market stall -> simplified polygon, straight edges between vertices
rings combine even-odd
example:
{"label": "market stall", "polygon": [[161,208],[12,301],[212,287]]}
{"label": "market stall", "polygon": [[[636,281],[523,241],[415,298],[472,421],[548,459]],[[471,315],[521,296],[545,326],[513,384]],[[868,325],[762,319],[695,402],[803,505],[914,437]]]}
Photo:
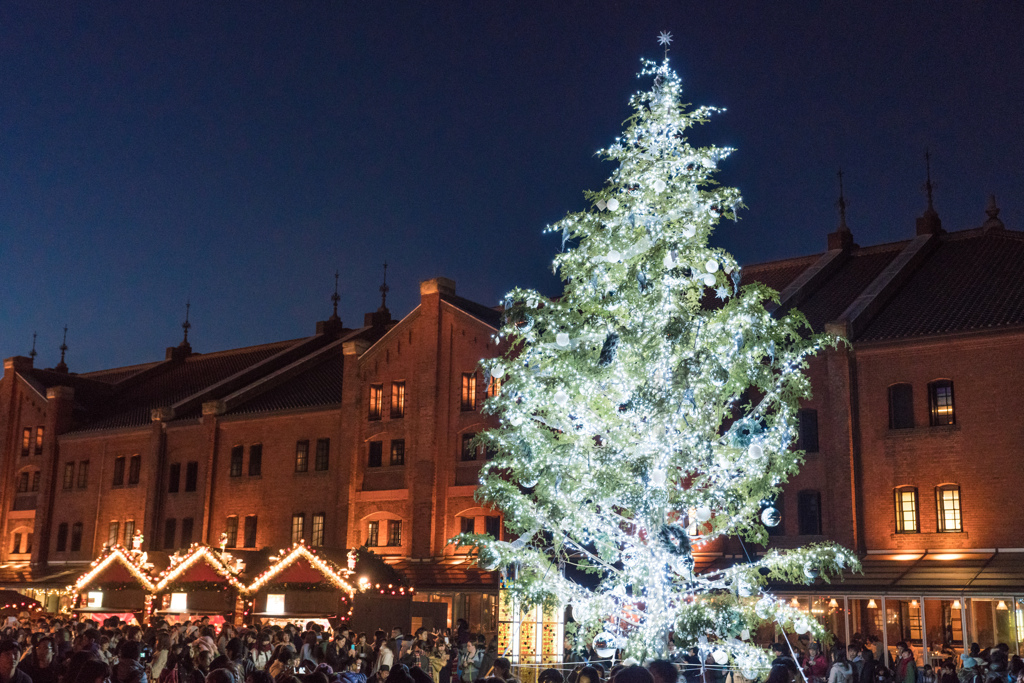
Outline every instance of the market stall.
{"label": "market stall", "polygon": [[140,542],[135,549],[130,550],[120,545],[109,547],[92,563],[89,570],[80,576],[70,590],[73,595],[72,611],[102,621],[111,616],[119,616],[122,620],[143,623],[151,610],[152,595],[155,591],[155,566],[146,553],[139,551]]}
{"label": "market stall", "polygon": [[176,553],[170,557],[170,565],[155,579],[154,603],[154,614],[174,623],[200,616],[209,616],[211,623],[220,623],[225,620],[233,621],[235,614],[240,613],[240,600],[246,589],[238,575],[244,568],[244,562],[222,549],[216,549],[205,545],[193,544],[186,553]]}

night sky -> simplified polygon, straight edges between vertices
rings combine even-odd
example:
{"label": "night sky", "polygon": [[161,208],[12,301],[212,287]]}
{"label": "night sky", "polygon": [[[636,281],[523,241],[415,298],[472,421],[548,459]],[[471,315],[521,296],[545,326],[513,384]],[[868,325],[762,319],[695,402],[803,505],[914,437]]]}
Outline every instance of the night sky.
{"label": "night sky", "polygon": [[997,194],[1007,228],[1024,228],[1024,2],[1003,0],[887,0],[883,2],[509,2],[111,1],[79,3],[3,0],[0,11],[0,355],[26,355],[38,330],[41,367],[56,364],[62,326],[69,325],[68,367],[77,372],[155,360],[180,340],[185,300],[192,298],[192,348],[204,352],[305,336],[329,314],[334,270],[341,271],[341,318],[353,326],[378,305],[382,262],[388,260],[391,312],[398,318],[417,305],[419,280],[443,274],[457,281],[459,294],[492,306],[516,284],[557,293],[549,267],[560,241],[542,228],[583,205],[582,191],[599,188],[613,168],[593,155],[620,133],[630,93],[650,83],[636,79],[641,57],[658,58],[657,34],[666,29],[676,36],[670,54],[691,102],[728,108],[690,139],[738,148],[721,166],[720,181],[739,187],[748,207],[738,223],[722,223],[715,239],[745,263],[820,252],[836,222],[836,167],[844,168],[849,223],[860,245],[906,239],[924,207],[924,149],[931,148],[936,207],[948,231],[979,226],[988,193]]}

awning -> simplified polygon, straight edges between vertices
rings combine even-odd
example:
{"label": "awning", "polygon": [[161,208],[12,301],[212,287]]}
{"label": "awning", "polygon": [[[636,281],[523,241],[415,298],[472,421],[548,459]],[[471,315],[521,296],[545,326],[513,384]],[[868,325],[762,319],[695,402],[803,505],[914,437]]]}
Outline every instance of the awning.
{"label": "awning", "polygon": [[441,590],[476,590],[497,591],[500,581],[500,573],[496,571],[485,571],[478,567],[473,560],[461,557],[457,559],[421,562],[403,559],[388,563],[406,577],[417,593]]}
{"label": "awning", "polygon": [[881,554],[869,554],[861,559],[863,573],[845,572],[843,578],[830,583],[819,580],[810,586],[792,585],[772,586],[778,592],[883,595],[922,595],[927,594],[958,595],[1024,595],[1024,551],[1003,551],[990,549],[978,551],[956,550],[911,551]]}

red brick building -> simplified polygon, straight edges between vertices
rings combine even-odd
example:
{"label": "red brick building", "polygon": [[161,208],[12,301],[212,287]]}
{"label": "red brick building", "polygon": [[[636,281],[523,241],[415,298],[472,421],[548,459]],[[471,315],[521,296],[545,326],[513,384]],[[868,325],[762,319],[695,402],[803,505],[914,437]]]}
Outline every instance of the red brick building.
{"label": "red brick building", "polygon": [[[498,353],[491,340],[499,313],[455,295],[454,283],[442,278],[421,283],[421,304],[397,323],[383,307],[355,329],[332,317],[307,338],[201,355],[182,344],[157,363],[84,374],[36,369],[28,357],[8,358],[0,385],[1,521],[5,586],[39,579],[95,557],[103,545],[143,528],[150,547],[171,550],[197,540],[215,545],[223,532],[232,547],[284,547],[300,537],[311,545],[340,549],[367,543],[394,562],[416,587],[418,598],[447,602],[451,618],[467,616],[476,628],[494,630],[496,576],[474,569],[446,540],[462,530],[499,531],[500,519],[471,498],[484,455],[469,448],[470,437],[488,424],[478,409],[488,390],[476,370],[478,359]],[[1024,397],[1016,386],[1024,374],[1024,233],[1006,230],[993,203],[979,228],[946,233],[930,207],[904,241],[860,248],[844,222],[828,238],[824,253],[745,267],[744,276],[780,290],[782,307],[803,310],[815,330],[842,334],[850,343],[824,353],[810,364],[814,396],[802,408],[800,445],[808,452],[805,465],[777,502],[783,520],[770,541],[780,547],[833,539],[859,551],[866,569],[838,584],[789,589],[787,595],[826,622],[842,640],[855,632],[878,635],[885,645],[908,639],[927,657],[942,644],[1007,642],[1017,652],[1024,635],[1024,507],[1016,504],[1024,467]],[[735,560],[739,547],[706,548],[699,566]]]}
{"label": "red brick building", "polygon": [[77,375],[66,368],[39,370],[27,356],[6,359],[0,387],[0,433],[2,440],[0,503],[1,560],[8,568],[5,583],[67,586],[69,574],[97,556],[105,544],[128,543],[135,530],[143,530],[149,550],[175,550],[197,542],[217,545],[223,533],[232,548],[282,548],[302,539],[310,546],[343,549],[366,544],[395,563],[417,589],[418,599],[447,602],[449,618],[466,617],[478,628],[493,631],[497,577],[471,567],[446,540],[470,526],[499,532],[499,516],[479,507],[472,497],[483,455],[467,447],[470,437],[489,423],[479,411],[488,390],[476,368],[480,359],[497,353],[492,341],[499,312],[455,295],[455,283],[441,277],[422,283],[420,305],[397,323],[383,305],[357,328],[345,327],[336,315],[318,324],[310,337],[208,354],[194,353],[187,341],[167,351],[164,361]]}

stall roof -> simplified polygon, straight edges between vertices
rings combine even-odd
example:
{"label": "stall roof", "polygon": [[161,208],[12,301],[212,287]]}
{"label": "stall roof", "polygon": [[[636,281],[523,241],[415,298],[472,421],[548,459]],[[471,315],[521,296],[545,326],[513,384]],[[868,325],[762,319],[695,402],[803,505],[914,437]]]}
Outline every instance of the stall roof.
{"label": "stall roof", "polygon": [[[137,582],[142,588],[152,593],[155,589],[155,579],[156,563],[151,561],[146,553],[136,553],[127,549],[119,544],[109,548],[78,578],[73,587],[76,592],[80,592],[87,587],[100,580],[110,581]],[[153,558],[163,564],[164,557],[157,556]]]}
{"label": "stall roof", "polygon": [[170,566],[154,580],[156,591],[163,591],[177,583],[184,582],[225,582],[239,590],[244,588],[243,584],[238,580],[236,572],[224,562],[234,562],[220,551],[205,545],[194,544],[185,555],[172,558]]}
{"label": "stall roof", "polygon": [[478,567],[473,561],[461,557],[456,560],[421,562],[405,559],[398,560],[389,564],[406,577],[418,592],[433,590],[448,590],[462,588],[498,588],[500,581],[500,573],[496,571],[486,571]]}

